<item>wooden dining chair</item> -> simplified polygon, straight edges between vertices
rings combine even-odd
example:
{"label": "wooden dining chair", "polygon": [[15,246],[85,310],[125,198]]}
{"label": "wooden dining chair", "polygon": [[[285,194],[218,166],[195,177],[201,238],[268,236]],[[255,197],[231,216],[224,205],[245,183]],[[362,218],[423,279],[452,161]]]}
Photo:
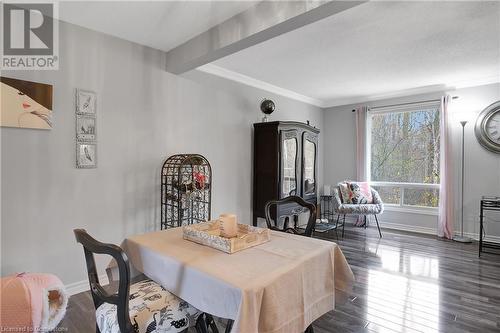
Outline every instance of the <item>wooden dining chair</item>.
{"label": "wooden dining chair", "polygon": [[[265,206],[265,210],[266,222],[268,229],[291,233],[312,237],[315,228],[316,220],[316,207],[314,204],[307,202],[299,196],[289,196],[282,199],[268,201]],[[282,228],[278,225],[278,216],[273,220],[271,217],[271,211],[272,207],[288,203],[296,203],[304,209],[309,211],[309,217],[307,225],[303,232],[297,230],[296,226],[292,227],[288,226],[288,220],[286,218]],[[312,324],[307,327],[304,333],[314,333],[314,330]]]}
{"label": "wooden dining chair", "polygon": [[[302,198],[298,196],[289,196],[282,199],[268,201],[265,206],[265,213],[267,226],[269,229],[303,235],[311,238],[315,228],[316,220],[316,207],[314,204],[307,202]],[[286,204],[288,203],[293,203],[297,204],[303,208],[301,212],[297,211],[297,214],[301,213],[305,210],[309,210],[309,214],[310,213],[307,225],[304,231],[299,231],[295,224],[293,227],[288,225],[288,218],[286,218],[282,228],[279,225],[279,218],[277,217],[273,220],[271,217],[271,210],[273,206],[277,206]]]}
{"label": "wooden dining chair", "polygon": [[[186,302],[167,291],[160,285],[149,279],[132,284],[130,282],[130,274],[128,258],[125,253],[119,246],[102,243],[94,239],[83,229],[75,229],[74,233],[78,243],[82,244],[85,256],[91,293],[96,311],[96,333],[135,333],[172,332],[184,332],[193,325],[198,333],[208,333],[208,327],[214,327],[215,323],[210,315],[203,313]],[[104,254],[112,256],[117,264],[119,272],[118,287],[118,292],[113,294],[109,293],[100,285],[95,262],[94,254]]]}

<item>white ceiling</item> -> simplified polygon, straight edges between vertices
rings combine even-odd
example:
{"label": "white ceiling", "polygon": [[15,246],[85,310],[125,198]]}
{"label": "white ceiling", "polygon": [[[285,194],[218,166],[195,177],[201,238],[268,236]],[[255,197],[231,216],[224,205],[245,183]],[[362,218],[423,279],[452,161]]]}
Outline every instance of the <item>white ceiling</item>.
{"label": "white ceiling", "polygon": [[207,71],[253,85],[260,85],[281,91],[288,91],[293,99],[293,94],[303,96],[304,101],[312,100],[322,106],[340,105],[412,92],[446,86],[463,86],[500,81],[500,2],[479,2],[469,1],[447,2],[442,1],[422,2],[391,2],[369,2],[241,51],[214,62]]}
{"label": "white ceiling", "polygon": [[134,42],[161,50],[167,51],[185,42],[199,34],[243,11],[255,5],[258,1],[206,1],[68,1],[60,2],[59,13],[59,18],[64,21],[105,33]]}

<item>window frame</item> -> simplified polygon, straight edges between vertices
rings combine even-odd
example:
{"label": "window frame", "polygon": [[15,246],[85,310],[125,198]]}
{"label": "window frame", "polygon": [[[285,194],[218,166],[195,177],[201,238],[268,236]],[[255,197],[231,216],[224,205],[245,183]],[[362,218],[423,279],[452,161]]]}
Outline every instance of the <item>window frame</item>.
{"label": "window frame", "polygon": [[371,122],[372,116],[391,113],[414,112],[424,109],[435,108],[440,113],[440,100],[433,100],[431,101],[408,103],[370,108],[366,114],[366,126],[365,128],[366,140],[365,159],[366,163],[365,167],[367,171],[366,173],[371,186],[378,187],[394,187],[399,188],[400,193],[399,204],[384,203],[385,209],[389,211],[394,211],[434,215],[438,215],[439,207],[417,206],[404,204],[404,194],[405,190],[422,189],[440,189],[440,183],[423,183],[372,181],[371,178],[371,128],[372,130]]}

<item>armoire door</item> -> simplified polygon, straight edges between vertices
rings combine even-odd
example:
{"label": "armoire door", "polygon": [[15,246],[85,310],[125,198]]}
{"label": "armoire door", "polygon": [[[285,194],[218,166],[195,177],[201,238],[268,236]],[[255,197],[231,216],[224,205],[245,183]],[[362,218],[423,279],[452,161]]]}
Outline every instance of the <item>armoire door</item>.
{"label": "armoire door", "polygon": [[301,180],[302,196],[305,200],[316,197],[317,189],[317,168],[318,160],[317,162],[318,150],[318,138],[317,134],[305,131],[307,132],[303,132],[302,139],[302,175]]}
{"label": "armoire door", "polygon": [[279,198],[284,198],[293,195],[299,195],[299,171],[300,173],[299,164],[299,134],[297,130],[290,129],[292,130],[281,130],[280,133],[281,140],[280,155],[280,181]]}

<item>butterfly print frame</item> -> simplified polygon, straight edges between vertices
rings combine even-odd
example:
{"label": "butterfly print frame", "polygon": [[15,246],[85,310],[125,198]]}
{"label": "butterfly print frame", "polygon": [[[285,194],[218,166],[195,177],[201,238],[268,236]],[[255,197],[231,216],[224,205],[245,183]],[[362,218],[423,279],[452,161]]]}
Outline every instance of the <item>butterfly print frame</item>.
{"label": "butterfly print frame", "polygon": [[97,119],[96,110],[97,98],[96,93],[88,90],[80,89],[76,89],[76,108],[75,127],[76,131],[75,135],[76,139],[76,168],[97,168],[97,132],[96,123]]}
{"label": "butterfly print frame", "polygon": [[76,113],[86,115],[96,115],[96,92],[80,89],[76,89]]}
{"label": "butterfly print frame", "polygon": [[95,142],[97,133],[96,132],[96,117],[89,116],[83,115],[76,115],[76,137],[79,142]]}
{"label": "butterfly print frame", "polygon": [[76,164],[77,168],[97,168],[97,147],[96,143],[82,142],[77,142],[76,149]]}

